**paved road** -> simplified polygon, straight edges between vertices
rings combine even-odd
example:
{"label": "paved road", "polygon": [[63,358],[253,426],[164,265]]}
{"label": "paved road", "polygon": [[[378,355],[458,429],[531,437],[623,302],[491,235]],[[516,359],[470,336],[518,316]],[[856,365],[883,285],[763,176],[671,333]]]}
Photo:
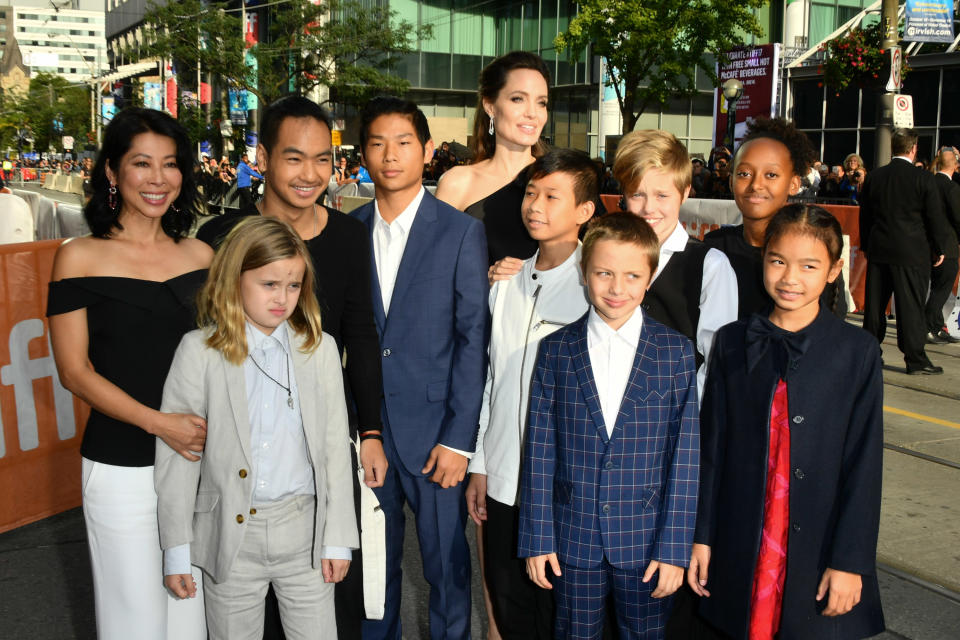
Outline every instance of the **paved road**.
{"label": "paved road", "polygon": [[[885,454],[883,508],[878,559],[881,564],[880,581],[888,631],[876,638],[884,640],[957,640],[960,636],[960,510],[957,495],[960,488],[960,345],[929,348],[932,360],[946,369],[946,375],[935,377],[906,376],[892,334],[884,346],[885,372],[885,439],[889,447]],[[78,509],[0,535],[0,638],[48,640],[86,639],[95,637],[86,542],[81,513]],[[412,530],[407,532],[403,616],[405,639],[429,638],[427,627],[427,588],[419,568],[419,555]],[[485,638],[485,623],[475,576],[473,632],[474,638]],[[472,543],[473,526],[468,527]]]}

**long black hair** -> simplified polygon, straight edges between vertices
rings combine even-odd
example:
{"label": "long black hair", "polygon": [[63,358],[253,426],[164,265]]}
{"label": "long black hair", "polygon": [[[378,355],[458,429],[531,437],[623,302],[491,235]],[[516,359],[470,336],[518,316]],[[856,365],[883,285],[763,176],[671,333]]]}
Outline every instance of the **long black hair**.
{"label": "long black hair", "polygon": [[161,225],[164,232],[175,240],[185,237],[196,219],[198,192],[193,170],[194,158],[192,147],[186,131],[174,118],[160,111],[141,108],[129,108],[117,113],[106,129],[102,147],[90,178],[93,194],[84,209],[84,216],[94,237],[109,238],[114,230],[123,230],[117,219],[122,208],[122,195],[116,192],[116,208],[109,207],[109,192],[110,185],[106,172],[107,165],[116,174],[122,158],[129,151],[133,138],[140,134],[150,132],[173,139],[176,149],[176,163],[182,177],[179,195],[161,219]]}

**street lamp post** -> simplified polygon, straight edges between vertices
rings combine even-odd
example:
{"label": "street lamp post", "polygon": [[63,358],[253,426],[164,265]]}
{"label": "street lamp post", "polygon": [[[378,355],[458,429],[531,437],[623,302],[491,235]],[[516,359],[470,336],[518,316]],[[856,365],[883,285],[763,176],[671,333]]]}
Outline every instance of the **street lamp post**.
{"label": "street lamp post", "polygon": [[723,82],[722,87],[722,91],[727,103],[727,133],[724,142],[732,151],[734,146],[735,136],[736,108],[736,102],[743,96],[743,84],[738,80],[733,77]]}

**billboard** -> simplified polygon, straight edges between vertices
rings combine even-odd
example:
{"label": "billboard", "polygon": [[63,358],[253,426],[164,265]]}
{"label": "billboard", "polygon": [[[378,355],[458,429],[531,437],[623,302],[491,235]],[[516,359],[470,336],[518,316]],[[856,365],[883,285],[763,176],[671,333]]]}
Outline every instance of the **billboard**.
{"label": "billboard", "polygon": [[935,42],[952,43],[954,39],[953,20],[953,0],[906,0],[905,10],[904,41],[923,42]]}
{"label": "billboard", "polygon": [[[743,95],[736,103],[736,117],[735,138],[740,139],[744,134],[747,120],[761,115],[768,116],[774,115],[778,104],[778,82],[780,43],[739,48],[727,53],[729,60],[728,64],[716,66],[720,84],[733,77],[743,83]],[[727,104],[720,87],[715,91],[714,114],[714,145],[722,143],[727,127]]]}

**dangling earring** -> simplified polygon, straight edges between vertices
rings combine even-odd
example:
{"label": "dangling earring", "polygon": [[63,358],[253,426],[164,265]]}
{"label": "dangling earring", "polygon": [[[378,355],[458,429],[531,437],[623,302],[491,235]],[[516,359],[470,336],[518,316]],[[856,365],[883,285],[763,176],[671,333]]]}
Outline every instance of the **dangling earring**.
{"label": "dangling earring", "polygon": [[489,116],[490,120],[488,131],[488,134],[492,136],[495,132],[494,122],[494,118],[491,114],[490,118]]}
{"label": "dangling earring", "polygon": [[117,190],[116,185],[111,183],[108,192],[108,207],[112,210],[110,211],[115,211],[117,207]]}
{"label": "dangling earring", "polygon": [[618,203],[619,209],[624,212],[627,212],[627,208],[625,198],[624,196],[621,196]]}

